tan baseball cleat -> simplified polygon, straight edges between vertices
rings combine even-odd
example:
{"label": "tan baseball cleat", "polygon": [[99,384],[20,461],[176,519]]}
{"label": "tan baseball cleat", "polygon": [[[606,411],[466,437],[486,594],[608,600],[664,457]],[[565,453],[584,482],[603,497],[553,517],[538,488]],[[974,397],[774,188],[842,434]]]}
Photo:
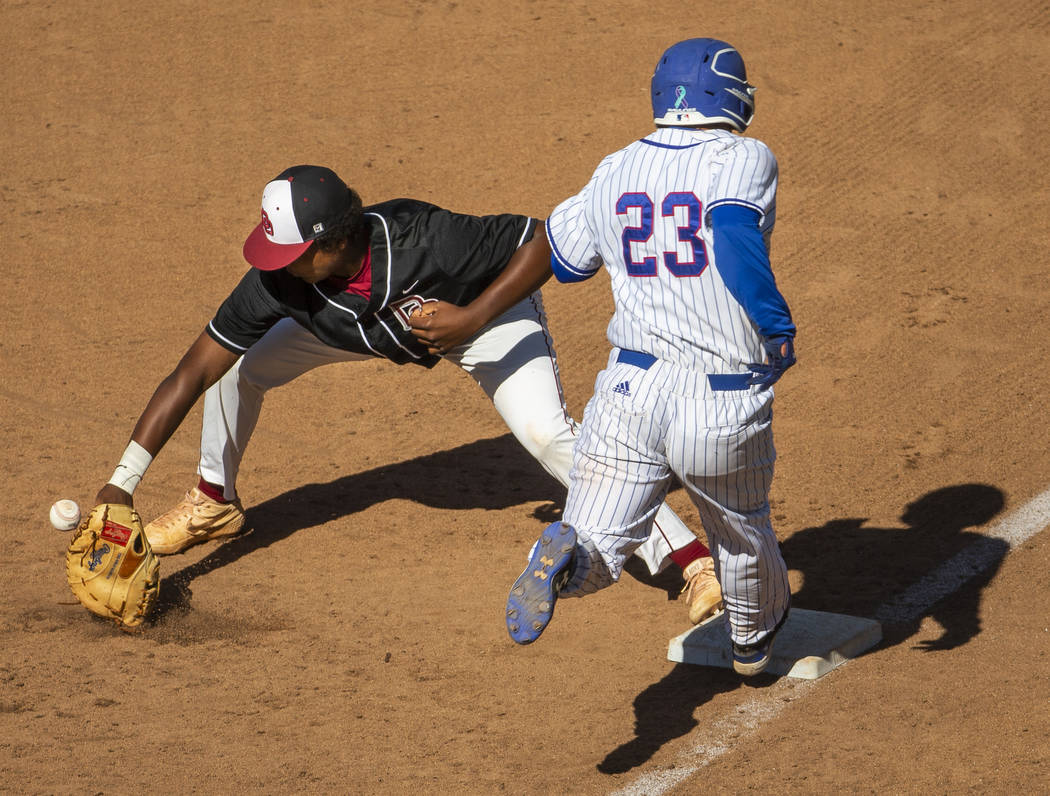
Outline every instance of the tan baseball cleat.
{"label": "tan baseball cleat", "polygon": [[211,499],[198,488],[194,486],[174,508],[154,520],[145,527],[145,533],[154,553],[161,555],[168,555],[181,552],[191,546],[208,540],[238,535],[244,529],[245,515],[240,502],[220,503]]}
{"label": "tan baseball cleat", "polygon": [[715,575],[713,558],[708,556],[694,560],[687,565],[683,572],[686,583],[682,591],[691,623],[697,624],[713,616],[723,610],[723,599],[720,585]]}

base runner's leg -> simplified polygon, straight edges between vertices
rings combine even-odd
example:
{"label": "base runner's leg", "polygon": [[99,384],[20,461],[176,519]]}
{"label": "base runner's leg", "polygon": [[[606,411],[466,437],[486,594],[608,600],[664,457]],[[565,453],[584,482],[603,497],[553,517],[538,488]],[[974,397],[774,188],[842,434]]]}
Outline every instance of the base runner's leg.
{"label": "base runner's leg", "polygon": [[222,378],[205,393],[201,439],[201,453],[198,473],[205,482],[223,486],[226,500],[236,500],[236,478],[243,455],[261,413],[264,395],[267,390],[285,384],[313,368],[334,362],[364,360],[369,357],[328,346],[293,320],[286,317],[273,326],[262,339],[248,350]]}
{"label": "base runner's leg", "polygon": [[[556,357],[540,294],[535,293],[500,316],[475,337],[445,356],[469,373],[487,394],[513,434],[528,452],[535,457],[549,474],[568,488],[572,456],[578,425],[567,413]],[[664,502],[657,511],[653,534],[634,552],[646,563],[651,574],[658,574],[672,562],[671,554],[697,541],[697,537]],[[684,568],[691,560],[709,555],[707,548],[702,546],[678,564]]]}
{"label": "base runner's leg", "polygon": [[[563,520],[576,529],[578,540],[577,561],[573,575],[563,592],[564,596],[591,593],[612,584],[619,578],[624,562],[650,534],[655,517],[671,483],[671,471],[662,454],[662,414],[655,405],[650,408],[646,401],[654,385],[644,372],[624,365],[610,365],[598,375],[593,396],[587,406],[574,454],[572,477]],[[615,394],[616,387],[629,381],[631,393],[630,398]]]}
{"label": "base runner's leg", "polygon": [[[751,645],[764,638],[779,625],[790,605],[790,590],[786,566],[771,524],[768,497],[775,461],[770,410],[762,401],[771,401],[771,396],[742,395],[738,397],[725,396],[719,407],[719,425],[706,426],[702,402],[676,413],[680,420],[666,446],[671,465],[691,496],[711,541],[733,641],[739,645]],[[739,418],[737,425],[730,425],[734,416]]]}

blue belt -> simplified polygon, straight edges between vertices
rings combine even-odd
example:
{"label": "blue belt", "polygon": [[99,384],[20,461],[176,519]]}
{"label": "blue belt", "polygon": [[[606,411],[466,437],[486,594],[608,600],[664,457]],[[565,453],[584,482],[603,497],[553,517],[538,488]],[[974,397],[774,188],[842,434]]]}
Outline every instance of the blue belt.
{"label": "blue belt", "polygon": [[656,357],[646,353],[624,349],[620,349],[617,356],[617,362],[634,366],[647,371],[657,361]]}
{"label": "blue belt", "polygon": [[[707,376],[710,388],[714,391],[731,391],[748,389],[753,374],[747,373],[740,374],[711,374]],[[616,360],[617,362],[634,366],[646,371],[657,361],[656,357],[647,353],[624,349],[619,349]]]}
{"label": "blue belt", "polygon": [[749,389],[752,376],[749,372],[742,374],[710,374],[707,376],[711,390],[716,391],[727,391],[744,390]]}

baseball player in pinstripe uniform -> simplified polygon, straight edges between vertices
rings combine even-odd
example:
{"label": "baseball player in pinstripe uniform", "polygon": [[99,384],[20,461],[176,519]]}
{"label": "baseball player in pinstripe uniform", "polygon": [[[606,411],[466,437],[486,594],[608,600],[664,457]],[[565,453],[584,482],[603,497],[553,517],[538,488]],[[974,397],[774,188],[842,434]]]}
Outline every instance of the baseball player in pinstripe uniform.
{"label": "baseball player in pinstripe uniform", "polygon": [[[401,198],[364,208],[359,197],[329,168],[298,165],[279,174],[263,190],[262,219],[244,244],[244,256],[252,266],[171,374],[162,382],[143,413],[111,481],[98,493],[98,502],[127,503],[149,464],[198,398],[204,394],[199,481],[174,508],[145,526],[154,553],[175,554],[199,542],[236,535],[244,529],[245,515],[237,495],[236,478],[267,392],[320,365],[380,358],[432,368],[444,357],[469,373],[486,392],[514,435],[551,475],[567,485],[577,425],[567,414],[539,288],[550,276],[547,236],[534,234],[538,221],[521,215],[473,216],[453,213],[424,202]],[[696,622],[721,608],[721,597],[709,552],[668,507],[658,509],[658,530],[638,551],[654,574],[673,560],[686,570],[689,616]]]}
{"label": "baseball player in pinstripe uniform", "polygon": [[775,282],[767,253],[774,222],[778,164],[767,145],[741,135],[753,116],[753,92],[740,54],[725,41],[693,38],[671,46],[661,57],[652,76],[651,97],[657,131],[603,159],[582,191],[555,207],[546,224],[555,276],[564,283],[587,279],[604,265],[610,276],[616,310],[606,332],[613,347],[606,367],[598,376],[576,445],[564,518],[546,528],[507,598],[507,626],[513,640],[532,643],[549,623],[557,597],[589,594],[618,580],[626,556],[644,540],[673,475],[682,482],[701,515],[722,587],[736,671],[755,675],[767,666],[773,638],[786,618],[790,599],[787,572],[770,520],[768,496],[775,458],[771,426],[774,383],[794,361],[795,325]]}

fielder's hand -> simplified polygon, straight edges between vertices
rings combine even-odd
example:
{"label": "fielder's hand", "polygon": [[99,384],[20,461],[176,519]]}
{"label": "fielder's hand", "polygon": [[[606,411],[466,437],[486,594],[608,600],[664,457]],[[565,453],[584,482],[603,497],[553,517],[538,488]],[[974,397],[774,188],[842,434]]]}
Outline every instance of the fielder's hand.
{"label": "fielder's hand", "polygon": [[790,367],[796,363],[793,340],[791,337],[777,337],[764,340],[763,345],[767,355],[767,364],[750,364],[749,369],[754,373],[749,383],[764,388],[771,387],[783,374]]}
{"label": "fielder's hand", "polygon": [[437,355],[444,355],[478,331],[481,325],[469,307],[461,307],[444,301],[426,302],[423,308],[413,313],[408,320],[413,335],[426,345],[429,353]]}

